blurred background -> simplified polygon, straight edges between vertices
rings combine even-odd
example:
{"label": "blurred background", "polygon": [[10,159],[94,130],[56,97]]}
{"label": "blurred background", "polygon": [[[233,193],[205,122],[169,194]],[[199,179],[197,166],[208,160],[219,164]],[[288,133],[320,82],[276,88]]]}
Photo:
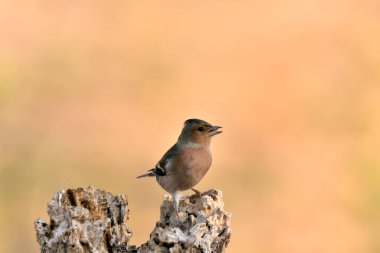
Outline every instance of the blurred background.
{"label": "blurred background", "polygon": [[294,253],[378,253],[380,247],[380,2],[371,0],[333,1],[312,0],[308,1],[111,1],[19,1],[1,0],[0,5],[0,252],[39,252],[32,223],[38,216],[47,220],[46,205],[54,193],[63,188],[93,185],[116,194],[128,193],[130,203],[130,226],[134,233],[132,243],[138,245],[146,241],[159,215],[159,206],[165,193],[152,179],[136,180],[136,176],[154,166],[163,153],[176,141],[184,121],[188,118],[196,117],[224,127],[224,133],[215,137],[212,145],[214,161],[210,171],[197,188],[201,190],[215,188],[223,190],[226,209],[232,212],[233,236],[227,252]]}

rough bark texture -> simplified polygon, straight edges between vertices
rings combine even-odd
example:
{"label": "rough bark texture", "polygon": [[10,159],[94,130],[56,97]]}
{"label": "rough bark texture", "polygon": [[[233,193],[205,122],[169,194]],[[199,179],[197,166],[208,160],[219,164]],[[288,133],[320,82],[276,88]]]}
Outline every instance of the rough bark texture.
{"label": "rough bark texture", "polygon": [[35,220],[35,227],[38,241],[42,253],[61,253],[67,252],[72,253],[102,252],[112,253],[135,252],[139,253],[156,252],[181,253],[222,253],[228,245],[231,233],[230,222],[230,214],[223,210],[222,192],[215,190],[210,190],[199,196],[195,195],[187,196],[181,199],[178,216],[173,209],[171,196],[165,196],[161,209],[160,219],[151,233],[149,241],[139,247],[128,245],[132,234],[127,225],[129,213],[127,195],[118,195],[114,196],[110,193],[92,187],[62,190],[54,195],[52,201],[48,203],[48,214],[50,218],[49,224],[40,219]]}
{"label": "rough bark texture", "polygon": [[50,252],[64,253],[69,252],[77,253],[96,252],[125,252],[127,248],[128,242],[132,235],[126,224],[129,213],[128,204],[126,195],[118,195],[114,196],[110,193],[90,187],[85,189],[81,188],[62,190],[54,195],[52,200],[48,204],[48,213],[50,220],[49,225],[39,218],[35,222],[35,227],[37,236],[37,240],[40,245],[41,252],[45,253]]}
{"label": "rough bark texture", "polygon": [[157,252],[191,252],[195,253],[212,252],[223,252],[228,244],[231,235],[230,222],[230,214],[223,210],[222,192],[215,190],[209,190],[200,196],[194,195],[183,198],[180,202],[179,211],[178,215],[174,212],[172,202],[170,197],[166,195],[161,207],[161,212],[160,219],[153,231],[148,242],[140,247],[138,253]]}

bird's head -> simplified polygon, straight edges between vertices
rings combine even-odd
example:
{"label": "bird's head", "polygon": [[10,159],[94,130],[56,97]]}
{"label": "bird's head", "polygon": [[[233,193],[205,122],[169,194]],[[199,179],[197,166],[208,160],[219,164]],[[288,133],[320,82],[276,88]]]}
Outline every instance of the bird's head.
{"label": "bird's head", "polygon": [[216,135],[223,132],[218,130],[222,127],[218,126],[214,126],[205,121],[198,119],[189,119],[185,121],[179,140],[182,143],[192,143],[196,145],[209,144],[211,140],[212,136]]}

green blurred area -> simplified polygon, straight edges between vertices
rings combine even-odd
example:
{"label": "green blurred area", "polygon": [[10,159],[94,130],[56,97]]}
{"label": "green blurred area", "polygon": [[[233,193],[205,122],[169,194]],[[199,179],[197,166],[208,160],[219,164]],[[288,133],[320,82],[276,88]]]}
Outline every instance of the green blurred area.
{"label": "green blurred area", "polygon": [[134,234],[131,242],[137,245],[146,241],[159,215],[159,206],[165,193],[153,180],[135,180],[136,176],[151,168],[161,156],[176,140],[185,119],[196,117],[224,126],[224,133],[213,140],[214,161],[210,171],[197,188],[201,190],[216,188],[223,190],[226,209],[232,212],[233,237],[227,252],[301,253],[306,252],[377,253],[380,249],[380,130],[380,9],[377,1],[312,1],[264,2],[260,1],[204,2],[168,1],[164,2],[130,1],[100,2],[2,1],[0,5],[0,252],[39,252],[32,223],[38,216],[47,219],[46,204],[54,193],[63,188],[93,185],[115,193],[128,193],[131,207],[130,226]]}

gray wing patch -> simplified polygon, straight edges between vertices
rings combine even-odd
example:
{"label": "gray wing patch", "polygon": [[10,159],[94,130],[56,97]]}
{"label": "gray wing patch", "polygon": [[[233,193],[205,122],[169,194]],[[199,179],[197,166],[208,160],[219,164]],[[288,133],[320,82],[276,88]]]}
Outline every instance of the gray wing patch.
{"label": "gray wing patch", "polygon": [[175,144],[168,150],[157,164],[155,168],[154,169],[154,173],[158,176],[164,176],[168,175],[168,166],[169,162],[172,158],[176,157],[178,153],[178,149],[177,144]]}

